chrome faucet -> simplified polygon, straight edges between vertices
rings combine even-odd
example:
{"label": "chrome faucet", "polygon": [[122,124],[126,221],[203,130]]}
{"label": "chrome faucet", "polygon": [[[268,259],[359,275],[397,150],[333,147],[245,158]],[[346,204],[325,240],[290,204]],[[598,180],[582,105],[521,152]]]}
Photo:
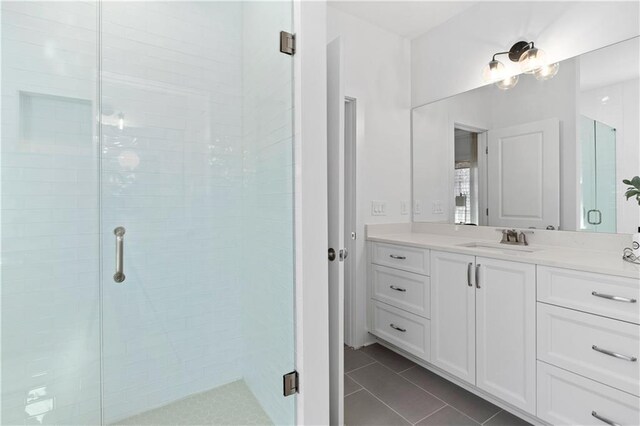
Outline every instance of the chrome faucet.
{"label": "chrome faucet", "polygon": [[501,244],[524,245],[529,245],[526,237],[526,233],[533,233],[533,231],[520,231],[518,234],[518,231],[514,229],[502,229],[502,238],[500,242]]}

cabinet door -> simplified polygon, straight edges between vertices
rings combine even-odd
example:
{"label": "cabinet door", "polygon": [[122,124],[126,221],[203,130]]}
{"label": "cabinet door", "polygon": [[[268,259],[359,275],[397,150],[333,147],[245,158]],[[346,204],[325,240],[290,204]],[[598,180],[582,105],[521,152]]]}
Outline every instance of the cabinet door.
{"label": "cabinet door", "polygon": [[431,251],[432,284],[431,305],[431,362],[435,365],[469,383],[475,384],[475,291],[473,281],[474,256]]}
{"label": "cabinet door", "polygon": [[515,406],[535,415],[535,387],[536,361],[535,332],[536,322],[535,265],[478,257],[476,261],[478,270],[476,287],[476,326],[477,386],[497,397]]}

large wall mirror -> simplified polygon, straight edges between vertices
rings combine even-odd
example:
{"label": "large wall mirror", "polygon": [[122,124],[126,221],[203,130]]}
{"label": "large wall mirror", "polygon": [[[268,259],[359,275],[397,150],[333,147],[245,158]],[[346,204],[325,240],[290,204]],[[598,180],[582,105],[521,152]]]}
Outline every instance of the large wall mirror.
{"label": "large wall mirror", "polygon": [[413,218],[414,222],[435,222],[520,228],[553,229],[615,233],[634,233],[640,225],[640,208],[635,200],[625,200],[624,193],[627,187],[622,181],[640,174],[640,39],[636,37],[562,62],[556,76],[547,80],[538,80],[532,75],[522,74],[516,87],[506,90],[490,85],[415,108],[412,112]]}

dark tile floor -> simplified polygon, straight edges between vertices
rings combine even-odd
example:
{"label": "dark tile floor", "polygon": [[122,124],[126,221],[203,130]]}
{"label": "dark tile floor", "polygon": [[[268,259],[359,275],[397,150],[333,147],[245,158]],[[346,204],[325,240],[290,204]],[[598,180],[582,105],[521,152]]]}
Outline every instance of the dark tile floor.
{"label": "dark tile floor", "polygon": [[345,369],[345,425],[376,425],[463,426],[524,426],[528,423],[456,385],[421,367],[409,360],[378,344],[355,350],[345,347],[344,359]]}

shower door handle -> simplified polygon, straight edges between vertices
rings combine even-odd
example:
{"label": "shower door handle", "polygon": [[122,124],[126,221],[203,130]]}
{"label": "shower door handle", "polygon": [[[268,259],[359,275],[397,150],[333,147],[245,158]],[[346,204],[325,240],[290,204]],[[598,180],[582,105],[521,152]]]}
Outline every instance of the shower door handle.
{"label": "shower door handle", "polygon": [[122,283],[126,277],[123,271],[124,249],[124,235],[126,231],[124,227],[116,227],[114,230],[114,234],[116,237],[116,270],[113,278],[116,283]]}
{"label": "shower door handle", "polygon": [[[587,211],[587,222],[592,225],[600,225],[602,222],[602,214],[600,210],[594,209],[592,209]],[[591,217],[592,212],[597,214],[597,218],[596,220],[592,220],[592,215]]]}

